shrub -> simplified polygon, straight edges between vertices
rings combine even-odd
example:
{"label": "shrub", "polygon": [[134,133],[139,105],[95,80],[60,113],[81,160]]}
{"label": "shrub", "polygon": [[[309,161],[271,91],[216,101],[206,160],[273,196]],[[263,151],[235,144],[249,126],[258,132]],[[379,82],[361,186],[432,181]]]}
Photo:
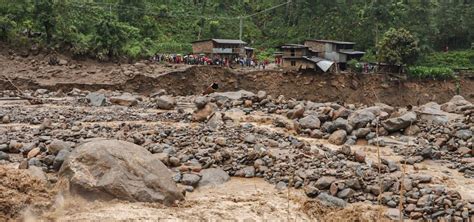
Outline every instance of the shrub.
{"label": "shrub", "polygon": [[416,66],[408,68],[408,76],[412,78],[425,79],[443,80],[448,79],[453,79],[456,77],[453,70],[451,68],[443,67],[433,67],[419,66]]}
{"label": "shrub", "polygon": [[362,65],[357,61],[358,60],[353,59],[351,60],[350,60],[347,64],[350,69],[354,72],[359,73],[361,73],[363,69]]}
{"label": "shrub", "polygon": [[437,52],[429,54],[423,57],[418,64],[422,66],[441,66],[448,67],[453,69],[460,68],[467,68],[474,69],[474,50],[465,50],[463,51]]}

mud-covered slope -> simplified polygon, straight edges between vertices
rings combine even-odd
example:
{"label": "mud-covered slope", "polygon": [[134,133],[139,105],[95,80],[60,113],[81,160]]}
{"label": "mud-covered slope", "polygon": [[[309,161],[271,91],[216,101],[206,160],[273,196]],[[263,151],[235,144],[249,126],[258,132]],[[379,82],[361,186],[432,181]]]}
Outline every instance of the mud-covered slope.
{"label": "mud-covered slope", "polygon": [[[214,82],[219,83],[220,89],[224,91],[243,89],[256,92],[262,90],[274,96],[284,95],[289,98],[313,100],[318,102],[330,101],[371,104],[375,102],[381,102],[398,106],[423,104],[430,101],[441,103],[448,101],[456,92],[456,84],[454,80],[446,81],[422,80],[424,81],[400,80],[387,75],[379,74],[364,75],[307,73],[303,74],[273,70],[258,71],[238,70],[219,67],[201,66],[167,65],[138,63],[133,65],[125,64],[105,64],[88,61],[78,61],[68,60],[67,65],[59,66],[52,66],[48,65],[45,58],[23,58],[0,55],[0,64],[3,70],[0,76],[0,90],[14,89],[10,81],[20,89],[32,89],[45,88],[51,90],[61,90],[66,93],[74,88],[89,90],[107,89],[112,90],[122,90],[147,94],[162,89],[176,95],[184,95],[199,94],[209,85]],[[469,101],[474,102],[474,80],[466,77],[460,77],[461,95]]]}

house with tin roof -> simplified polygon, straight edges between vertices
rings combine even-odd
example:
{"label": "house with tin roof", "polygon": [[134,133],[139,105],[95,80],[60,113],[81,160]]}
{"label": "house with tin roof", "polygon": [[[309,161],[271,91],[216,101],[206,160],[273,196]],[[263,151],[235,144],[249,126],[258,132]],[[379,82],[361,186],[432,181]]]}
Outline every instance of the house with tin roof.
{"label": "house with tin roof", "polygon": [[305,40],[304,45],[308,47],[311,52],[319,57],[335,62],[340,70],[346,70],[347,62],[353,59],[359,60],[365,53],[361,51],[355,51],[354,48],[355,43],[353,42],[338,41],[332,40]]}
{"label": "house with tin roof", "polygon": [[226,58],[231,59],[239,57],[245,57],[252,58],[254,49],[249,47],[246,47],[247,43],[241,40],[227,39],[206,39],[204,40],[199,40],[192,42],[193,55],[194,54],[204,55],[210,57],[215,57]]}

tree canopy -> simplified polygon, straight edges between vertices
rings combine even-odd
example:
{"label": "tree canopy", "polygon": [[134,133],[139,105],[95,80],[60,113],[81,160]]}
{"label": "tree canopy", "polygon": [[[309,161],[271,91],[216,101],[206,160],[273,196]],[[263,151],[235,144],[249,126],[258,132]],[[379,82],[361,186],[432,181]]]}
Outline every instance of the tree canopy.
{"label": "tree canopy", "polygon": [[[191,50],[190,42],[198,39],[213,38],[239,38],[240,16],[244,16],[243,23],[243,40],[248,42],[258,49],[269,49],[284,43],[297,43],[307,39],[332,39],[357,42],[357,49],[375,51],[376,43],[383,40],[383,36],[390,28],[405,29],[418,39],[421,52],[439,51],[447,47],[451,49],[468,49],[474,41],[474,2],[463,0],[419,0],[415,1],[399,0],[293,0],[286,5],[287,0],[0,0],[0,40],[15,45],[36,44],[70,51],[75,55],[102,58],[113,56],[124,56],[133,57],[146,56],[156,52],[186,52]],[[29,33],[40,33],[39,37],[26,36],[24,32]],[[281,3],[281,7],[266,11],[266,10]]]}
{"label": "tree canopy", "polygon": [[377,55],[380,62],[384,62],[392,65],[396,65],[411,64],[415,63],[419,55],[419,51],[418,42],[415,38],[410,32],[403,28],[397,29],[391,27],[384,35],[381,41],[377,44],[378,51]]}

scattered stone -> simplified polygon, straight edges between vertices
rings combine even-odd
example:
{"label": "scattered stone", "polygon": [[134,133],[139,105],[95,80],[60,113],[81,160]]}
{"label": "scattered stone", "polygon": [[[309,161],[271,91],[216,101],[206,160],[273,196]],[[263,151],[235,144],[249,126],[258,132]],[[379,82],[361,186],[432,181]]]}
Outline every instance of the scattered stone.
{"label": "scattered stone", "polygon": [[311,115],[309,115],[299,120],[299,122],[300,126],[304,129],[316,129],[320,128],[320,121],[317,116]]}
{"label": "scattered stone", "polygon": [[323,204],[330,207],[335,207],[342,208],[346,207],[347,203],[343,200],[337,197],[332,196],[326,193],[320,193],[317,197],[318,200]]}
{"label": "scattered stone", "polygon": [[173,97],[167,96],[161,96],[157,98],[156,99],[156,104],[159,109],[170,110],[174,109],[177,103],[175,99]]}
{"label": "scattered stone", "polygon": [[87,95],[86,98],[92,106],[98,106],[96,107],[105,106],[106,104],[106,99],[105,95],[100,93],[92,92]]}
{"label": "scattered stone", "polygon": [[335,182],[336,178],[327,176],[322,176],[324,177],[319,178],[314,185],[315,185],[315,187],[321,190],[327,189],[329,188],[331,184]]}
{"label": "scattered stone", "polygon": [[199,182],[199,187],[210,185],[217,185],[222,184],[230,180],[230,176],[223,170],[219,168],[208,168],[210,169],[205,169],[201,171],[202,176]]}
{"label": "scattered stone", "polygon": [[34,148],[29,151],[27,155],[28,160],[29,159],[37,156],[40,152],[41,151],[40,148],[36,147],[38,148]]}
{"label": "scattered stone", "polygon": [[69,144],[66,143],[66,142],[59,140],[53,140],[48,146],[48,153],[55,155],[60,151],[64,149],[70,149]]}
{"label": "scattered stone", "polygon": [[235,174],[235,176],[242,177],[251,178],[255,176],[255,168],[252,166],[248,166],[246,167],[242,168],[244,169],[238,170]]}
{"label": "scattered stone", "polygon": [[109,99],[112,104],[114,104],[124,106],[128,106],[128,107],[137,105],[138,104],[138,100],[136,98],[129,94],[122,94],[124,95],[113,97],[112,97]]}
{"label": "scattered stone", "polygon": [[417,116],[415,112],[408,112],[399,117],[393,118],[388,119],[382,122],[382,125],[387,131],[392,132],[398,131],[406,128],[412,124],[417,120]]}
{"label": "scattered stone", "polygon": [[343,145],[346,140],[346,138],[347,134],[345,130],[338,130],[334,132],[333,132],[329,138],[328,141],[333,144],[338,145]]}
{"label": "scattered stone", "polygon": [[200,176],[196,174],[186,173],[182,175],[181,182],[182,184],[191,186],[196,187],[198,184],[201,178]]}
{"label": "scattered stone", "polygon": [[356,161],[361,163],[365,163],[365,161],[366,155],[364,151],[359,149],[360,150],[357,150],[354,152],[354,156]]}
{"label": "scattered stone", "polygon": [[10,159],[9,155],[6,153],[2,151],[0,151],[0,160],[4,160],[9,161]]}

